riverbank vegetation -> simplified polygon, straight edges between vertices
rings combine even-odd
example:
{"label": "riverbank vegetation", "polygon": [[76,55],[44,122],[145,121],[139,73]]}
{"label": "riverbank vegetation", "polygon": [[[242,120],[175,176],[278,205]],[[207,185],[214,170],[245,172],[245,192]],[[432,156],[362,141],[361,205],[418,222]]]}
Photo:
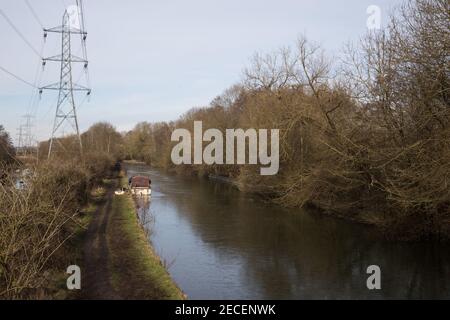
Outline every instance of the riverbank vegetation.
{"label": "riverbank vegetation", "polygon": [[0,125],[0,163],[7,164],[9,164],[14,161],[15,153],[15,149],[12,143],[9,133],[5,131],[4,127]]}
{"label": "riverbank vegetation", "polygon": [[[126,299],[184,299],[183,295],[172,280],[158,257],[153,251],[143,230],[140,226],[133,200],[130,195],[113,197],[113,191],[117,184],[117,161],[122,158],[123,143],[121,134],[109,123],[98,123],[82,134],[83,148],[82,156],[75,136],[68,136],[55,140],[51,158],[47,160],[48,141],[40,143],[39,152],[26,158],[32,160],[25,164],[15,157],[14,150],[7,134],[1,132],[2,144],[9,148],[7,155],[2,154],[0,182],[0,299],[82,299],[92,297],[99,299],[111,297],[112,291],[101,292],[103,283],[96,271],[103,270],[107,288],[113,288],[116,292],[115,297]],[[82,288],[80,292],[66,290],[66,280],[68,276],[65,272],[69,265],[79,265],[82,271]],[[104,240],[103,250],[98,250],[100,238]],[[96,257],[88,263],[86,257]],[[125,185],[128,179],[122,178]]]}
{"label": "riverbank vegetation", "polygon": [[[142,160],[154,166],[188,174],[217,175],[233,179],[243,191],[254,192],[283,206],[298,207],[313,205],[332,215],[378,226],[385,236],[406,239],[450,238],[450,152],[449,53],[450,41],[448,1],[444,0],[416,0],[407,2],[395,12],[384,30],[370,31],[358,44],[347,45],[340,59],[330,59],[318,45],[301,36],[294,46],[266,54],[256,54],[244,74],[243,81],[224,92],[206,107],[193,109],[176,121],[167,123],[140,123],[124,137],[124,154],[125,158]],[[194,121],[203,121],[203,127],[224,130],[228,128],[280,128],[280,173],[275,177],[261,177],[256,166],[218,166],[196,165],[175,167],[169,159],[172,147],[171,132],[176,128],[192,129]]]}
{"label": "riverbank vegetation", "polygon": [[[75,141],[74,137],[68,137],[57,142],[65,152],[56,152],[49,161],[41,154],[42,158],[25,165],[15,158],[13,152],[8,151],[8,161],[1,161],[0,202],[0,298],[18,299],[23,298],[68,298],[65,282],[67,266],[79,263],[81,258],[82,236],[96,207],[104,196],[101,187],[105,187],[104,178],[110,174],[116,156],[110,149],[104,152],[97,146],[90,145],[86,138],[86,148],[82,159],[75,148],[64,147],[64,143]],[[95,128],[104,124],[99,124],[88,130],[84,137],[89,137]],[[93,141],[99,141],[102,135],[98,134]],[[4,141],[10,141],[2,138],[2,147]]]}
{"label": "riverbank vegetation", "polygon": [[75,163],[66,163],[48,162],[29,171],[28,175],[22,178],[26,184],[18,188],[14,176],[5,178],[0,186],[0,297],[9,298],[43,298],[53,293],[46,290],[55,285],[54,281],[58,275],[64,274],[66,267],[71,264],[72,252],[71,241],[76,235],[82,222],[82,210],[88,203],[88,193],[89,187],[93,182],[89,171]]}
{"label": "riverbank vegetation", "polygon": [[[112,203],[112,208],[107,230],[109,248],[112,254],[110,266],[112,279],[111,280],[116,291],[119,292],[122,298],[131,299],[152,299],[150,300],[184,299],[182,292],[175,284],[168,273],[160,259],[155,253],[149,243],[145,232],[138,220],[134,201],[129,194],[118,196],[114,196]],[[122,186],[127,186],[127,178],[122,178]]]}

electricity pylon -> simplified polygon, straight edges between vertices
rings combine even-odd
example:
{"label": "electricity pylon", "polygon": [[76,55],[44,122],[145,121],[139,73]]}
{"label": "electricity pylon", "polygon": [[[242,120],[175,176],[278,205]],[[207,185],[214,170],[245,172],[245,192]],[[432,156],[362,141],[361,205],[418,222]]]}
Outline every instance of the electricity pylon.
{"label": "electricity pylon", "polygon": [[22,144],[24,154],[26,154],[31,150],[33,141],[32,130],[33,125],[32,122],[33,116],[29,114],[27,114],[22,117],[25,119],[25,123],[22,127],[24,128]]}
{"label": "electricity pylon", "polygon": [[72,55],[71,42],[71,35],[80,35],[82,39],[82,45],[85,50],[85,42],[87,34],[84,30],[71,26],[71,18],[66,9],[63,16],[62,25],[54,28],[44,29],[44,38],[46,38],[48,33],[57,33],[61,34],[61,55],[58,55],[43,59],[43,67],[49,61],[61,62],[59,83],[52,84],[38,89],[41,94],[43,90],[59,90],[58,98],[52,133],[48,153],[50,159],[54,142],[57,132],[65,122],[68,122],[76,132],[76,135],[79,142],[80,153],[81,155],[83,150],[77,117],[75,100],[74,96],[74,92],[79,91],[86,91],[89,96],[92,89],[74,83],[72,79],[72,63],[83,63],[86,71],[89,64],[86,57],[82,58]]}
{"label": "electricity pylon", "polygon": [[18,129],[16,130],[18,131],[17,138],[17,149],[18,153],[22,151],[23,143],[23,125],[20,125]]}

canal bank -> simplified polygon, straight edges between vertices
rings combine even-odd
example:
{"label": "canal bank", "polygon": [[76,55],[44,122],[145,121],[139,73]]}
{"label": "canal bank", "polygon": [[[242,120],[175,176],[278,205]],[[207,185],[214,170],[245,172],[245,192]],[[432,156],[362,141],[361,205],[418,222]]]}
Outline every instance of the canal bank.
{"label": "canal bank", "polygon": [[159,257],[148,242],[144,230],[139,221],[134,201],[130,194],[114,195],[114,189],[118,186],[126,185],[126,178],[119,176],[109,189],[104,204],[94,213],[85,237],[83,269],[85,276],[79,299],[132,299],[147,300],[185,299],[184,295],[170,277]]}
{"label": "canal bank", "polygon": [[[120,292],[123,297],[127,299],[149,299],[153,300],[158,299],[184,299],[184,295],[173,281],[165,268],[161,259],[154,251],[150,244],[147,240],[145,231],[138,218],[137,210],[132,195],[125,194],[120,196],[114,195],[112,203],[110,222],[108,226],[108,242],[111,253],[111,257],[110,264],[112,272],[112,283],[115,289]],[[120,183],[123,188],[127,185],[127,181],[126,177],[120,177]]]}

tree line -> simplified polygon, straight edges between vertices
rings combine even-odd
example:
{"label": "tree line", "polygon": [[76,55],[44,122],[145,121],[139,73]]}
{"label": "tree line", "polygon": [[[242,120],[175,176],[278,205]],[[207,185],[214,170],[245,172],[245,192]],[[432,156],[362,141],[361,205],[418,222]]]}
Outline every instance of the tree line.
{"label": "tree line", "polygon": [[[370,31],[359,43],[345,46],[341,59],[330,60],[323,48],[301,36],[293,46],[283,48],[271,53],[255,55],[244,73],[243,81],[233,86],[212,101],[209,106],[192,109],[176,121],[156,123],[140,123],[123,137],[123,157],[142,160],[154,166],[189,174],[224,176],[233,179],[242,190],[256,193],[284,206],[300,207],[309,205],[319,207],[325,212],[342,217],[379,226],[384,234],[407,239],[450,236],[450,140],[449,75],[450,17],[447,0],[416,0],[406,2],[393,13],[386,28],[382,30]],[[280,173],[272,177],[261,177],[257,166],[213,165],[174,166],[170,157],[172,147],[171,132],[177,128],[192,129],[194,121],[202,121],[204,129],[215,128],[224,131],[228,128],[280,128]]]}

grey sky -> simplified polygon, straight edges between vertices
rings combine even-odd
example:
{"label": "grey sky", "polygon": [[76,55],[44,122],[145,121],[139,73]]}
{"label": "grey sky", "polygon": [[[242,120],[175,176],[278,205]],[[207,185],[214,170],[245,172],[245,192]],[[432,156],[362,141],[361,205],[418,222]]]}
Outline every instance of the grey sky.
{"label": "grey sky", "polygon": [[[103,0],[85,0],[86,27],[88,32],[88,52],[93,93],[89,102],[82,105],[79,111],[79,119],[82,131],[86,129],[93,123],[101,120],[111,122],[120,130],[130,129],[139,121],[175,120],[191,107],[207,105],[218,94],[241,79],[242,71],[255,51],[270,52],[280,47],[293,44],[299,34],[305,33],[309,39],[319,42],[331,54],[337,55],[344,42],[357,40],[366,30],[367,10],[368,5],[378,5],[382,10],[382,17],[385,18],[393,6],[400,4],[403,0],[346,0],[342,1],[324,0],[176,0],[157,1],[149,0],[107,1]],[[46,92],[35,108],[29,107],[32,89],[0,71],[0,121],[14,137],[24,113],[31,112],[36,114],[35,135],[41,140],[49,136],[55,110],[56,93]],[[34,81],[39,59],[0,16],[0,65],[30,82]],[[40,50],[43,40],[41,28],[33,17],[24,0],[0,0],[0,8],[9,17],[36,49]],[[69,0],[28,0],[46,27],[59,25],[65,7],[76,2]],[[44,46],[44,57],[58,54],[60,39],[55,35],[50,35]],[[43,73],[42,84],[56,82],[58,78],[58,67],[49,65]],[[78,79],[78,70],[74,77]]]}

